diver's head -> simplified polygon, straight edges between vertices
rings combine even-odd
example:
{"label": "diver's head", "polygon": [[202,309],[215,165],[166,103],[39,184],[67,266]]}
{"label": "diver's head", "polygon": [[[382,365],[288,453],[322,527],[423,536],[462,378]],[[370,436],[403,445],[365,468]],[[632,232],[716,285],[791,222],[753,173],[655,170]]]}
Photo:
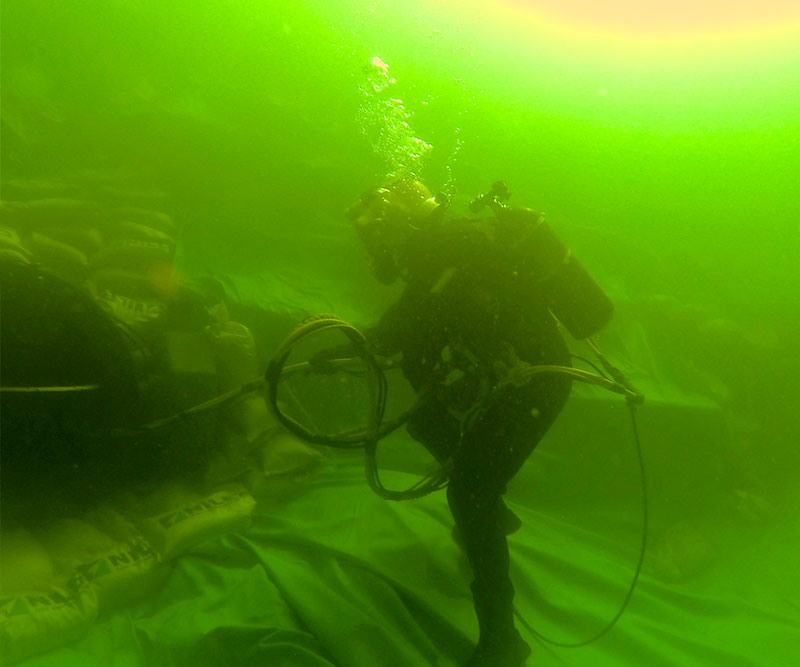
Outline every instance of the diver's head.
{"label": "diver's head", "polygon": [[413,237],[428,224],[433,213],[440,206],[423,183],[410,178],[398,178],[381,187],[367,192],[347,211],[347,215],[354,223],[356,229],[370,256],[373,273],[381,283],[392,284],[402,273],[409,244]]}

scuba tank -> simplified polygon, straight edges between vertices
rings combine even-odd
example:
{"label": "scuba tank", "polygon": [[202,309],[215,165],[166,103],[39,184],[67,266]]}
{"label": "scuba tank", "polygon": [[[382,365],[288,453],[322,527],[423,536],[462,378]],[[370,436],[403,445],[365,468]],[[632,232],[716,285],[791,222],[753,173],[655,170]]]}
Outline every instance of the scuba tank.
{"label": "scuba tank", "polygon": [[470,210],[475,214],[488,205],[498,218],[498,235],[507,235],[518,249],[523,242],[525,253],[521,260],[522,265],[533,273],[542,289],[548,307],[574,338],[583,339],[594,335],[610,321],[614,308],[613,303],[547,223],[542,214],[528,209],[511,209],[502,204],[511,196],[504,182],[496,181],[490,192],[475,199],[470,205]]}

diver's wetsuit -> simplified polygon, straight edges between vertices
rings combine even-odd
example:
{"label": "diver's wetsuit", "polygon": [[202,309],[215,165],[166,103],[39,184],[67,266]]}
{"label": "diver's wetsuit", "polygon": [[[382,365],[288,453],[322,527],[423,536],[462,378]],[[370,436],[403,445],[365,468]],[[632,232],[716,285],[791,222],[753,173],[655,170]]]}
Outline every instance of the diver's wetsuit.
{"label": "diver's wetsuit", "polygon": [[454,459],[446,495],[474,575],[472,590],[481,633],[477,654],[500,657],[505,649],[516,644],[521,660],[528,651],[514,628],[512,602],[514,591],[509,576],[509,556],[504,526],[506,509],[500,496],[560,412],[570,392],[570,381],[565,375],[543,374],[515,385],[506,372],[527,364],[570,364],[569,352],[533,276],[525,268],[525,253],[512,235],[498,234],[490,226],[488,236],[471,220],[442,221],[430,230],[421,231],[401,263],[407,267],[407,286],[401,298],[385,313],[373,334],[380,353],[402,352],[404,373],[420,398],[407,423],[408,432],[442,462]]}

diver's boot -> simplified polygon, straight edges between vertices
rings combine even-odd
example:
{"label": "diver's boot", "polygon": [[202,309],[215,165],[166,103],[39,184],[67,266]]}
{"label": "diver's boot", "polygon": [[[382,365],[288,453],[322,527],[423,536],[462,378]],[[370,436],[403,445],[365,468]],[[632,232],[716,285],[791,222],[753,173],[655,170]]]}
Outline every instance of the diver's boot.
{"label": "diver's boot", "polygon": [[481,641],[463,667],[525,667],[527,659],[532,651],[516,630],[514,634],[502,639],[498,638],[491,641]]}
{"label": "diver's boot", "polygon": [[512,600],[515,592],[510,581],[507,577],[505,580],[488,587],[480,585],[476,580],[472,585],[473,598],[480,631],[480,639],[465,667],[524,667],[531,650],[514,625]]}

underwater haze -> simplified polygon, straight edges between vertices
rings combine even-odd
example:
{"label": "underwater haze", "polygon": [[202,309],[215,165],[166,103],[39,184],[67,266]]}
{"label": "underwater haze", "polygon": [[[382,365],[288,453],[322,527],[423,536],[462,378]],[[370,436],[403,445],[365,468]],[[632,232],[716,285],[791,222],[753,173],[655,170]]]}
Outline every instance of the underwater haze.
{"label": "underwater haze", "polygon": [[[177,279],[186,283],[210,277],[226,288],[231,311],[253,330],[263,369],[283,336],[306,316],[332,312],[360,328],[372,325],[400,292],[375,281],[346,211],[365,192],[398,175],[419,178],[455,216],[469,216],[469,203],[501,179],[511,191],[510,203],[538,210],[613,300],[616,314],[595,340],[646,398],[638,413],[650,521],[642,578],[617,626],[596,642],[577,648],[547,647],[521,628],[533,651],[527,665],[776,666],[800,664],[800,437],[800,10],[788,3],[664,3],[589,2],[438,0],[3,0],[0,27],[0,196],[5,203],[68,199],[159,210],[175,221]],[[459,560],[443,493],[397,505],[371,496],[358,457],[325,453],[315,478],[288,483],[285,510],[272,499],[256,511],[252,527],[219,534],[185,553],[167,583],[145,600],[100,612],[45,652],[11,651],[20,665],[336,665],[342,667],[460,665],[477,637],[465,564]],[[517,609],[538,631],[562,642],[579,642],[600,630],[619,609],[636,565],[643,505],[633,435],[623,398],[582,385],[507,492],[525,526],[510,538]],[[397,474],[426,472],[432,464],[423,449],[395,434],[387,465]],[[592,356],[582,341],[569,341],[574,354]],[[395,581],[395,594],[375,592]],[[195,369],[191,349],[182,363]]]}

